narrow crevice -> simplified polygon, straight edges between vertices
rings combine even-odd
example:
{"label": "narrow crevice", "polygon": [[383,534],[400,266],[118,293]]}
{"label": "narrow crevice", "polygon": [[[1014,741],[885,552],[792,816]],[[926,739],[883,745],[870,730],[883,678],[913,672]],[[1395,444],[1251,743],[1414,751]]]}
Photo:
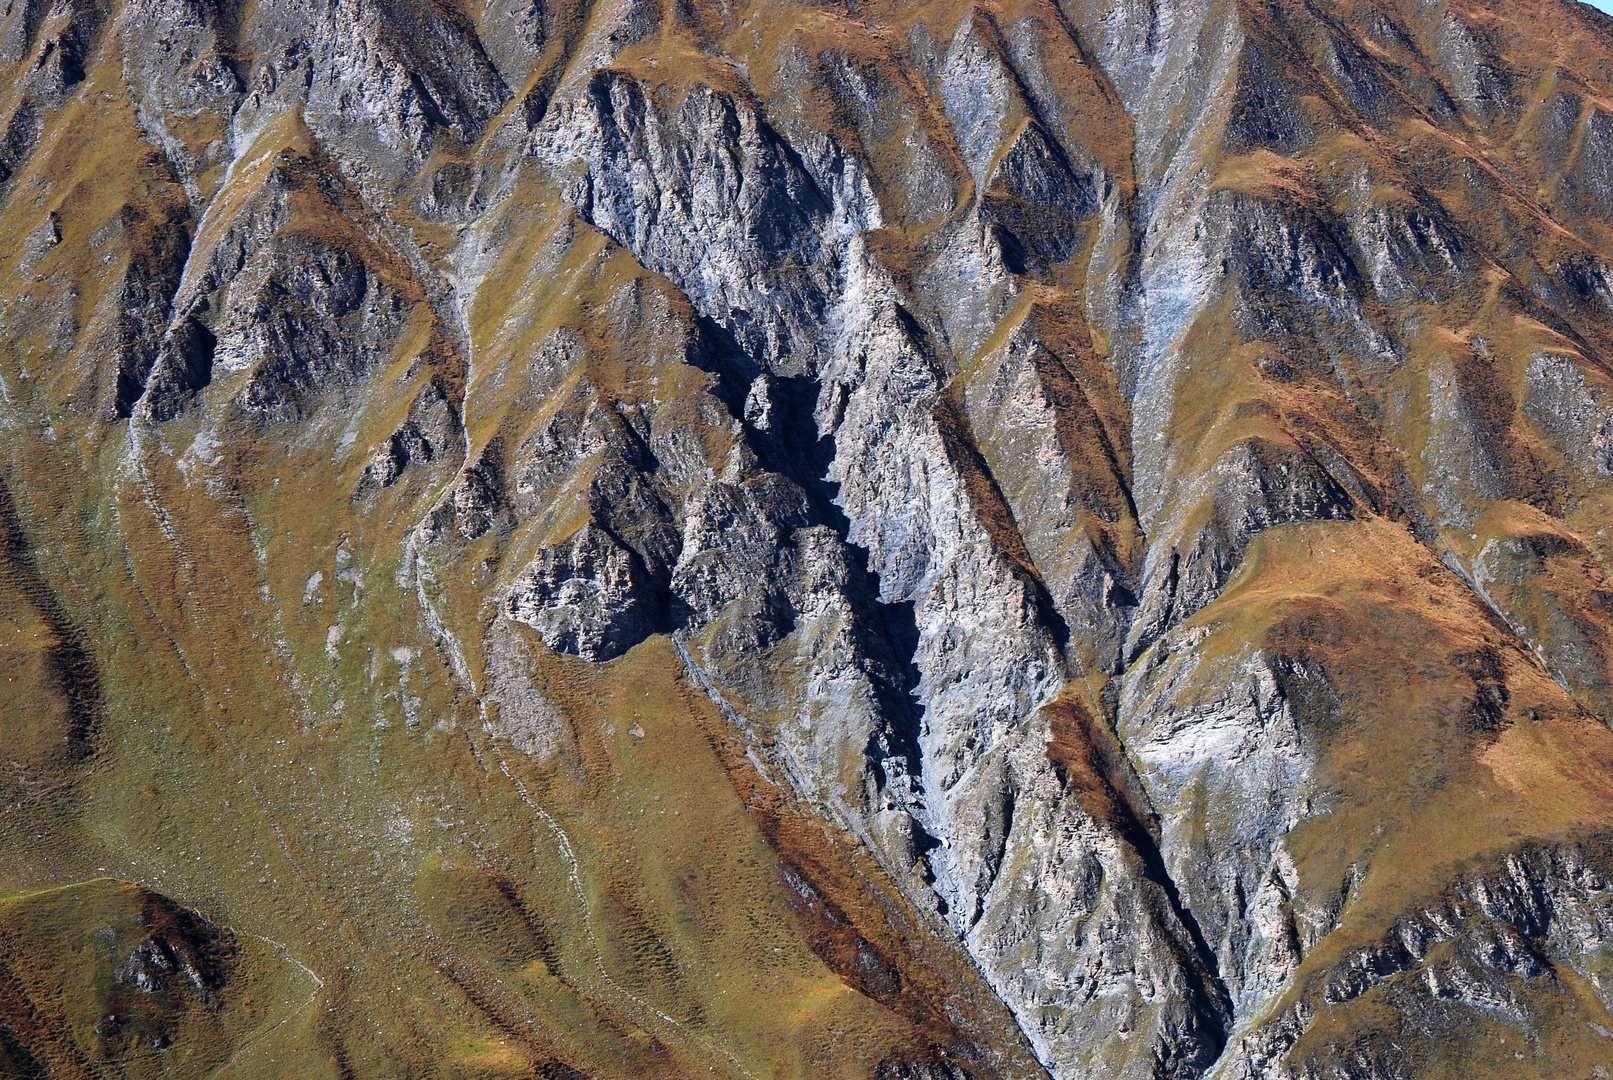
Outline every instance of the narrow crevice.
{"label": "narrow crevice", "polygon": [[824,384],[812,375],[764,376],[762,366],[742,348],[733,332],[709,318],[700,319],[704,347],[691,355],[690,361],[719,378],[714,391],[736,418],[744,417],[746,399],[757,378],[767,378],[770,407],[765,428],[747,422],[742,435],[763,469],[787,478],[805,494],[811,523],[829,526],[838,538],[850,573],[848,596],[873,640],[864,642],[869,663],[867,670],[885,726],[886,747],[869,746],[868,757],[882,786],[888,780],[878,759],[890,751],[906,761],[909,774],[917,780],[922,774],[922,753],[919,743],[923,709],[916,696],[919,679],[917,660],[919,638],[914,601],[888,601],[882,597],[880,578],[868,565],[868,551],[850,540],[852,523],[838,503],[839,484],[828,478],[837,453],[835,437],[819,431],[816,415]]}

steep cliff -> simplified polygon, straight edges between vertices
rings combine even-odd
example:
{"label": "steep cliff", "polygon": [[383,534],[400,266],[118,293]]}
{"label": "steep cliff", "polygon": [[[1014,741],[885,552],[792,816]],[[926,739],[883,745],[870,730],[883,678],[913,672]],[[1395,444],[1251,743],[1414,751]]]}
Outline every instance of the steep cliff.
{"label": "steep cliff", "polygon": [[1002,0],[980,3],[596,0],[0,0],[0,842],[0,1074],[22,1076],[863,1077],[936,1080],[1606,1076],[1613,1059],[1613,82],[1613,21],[1572,0]]}

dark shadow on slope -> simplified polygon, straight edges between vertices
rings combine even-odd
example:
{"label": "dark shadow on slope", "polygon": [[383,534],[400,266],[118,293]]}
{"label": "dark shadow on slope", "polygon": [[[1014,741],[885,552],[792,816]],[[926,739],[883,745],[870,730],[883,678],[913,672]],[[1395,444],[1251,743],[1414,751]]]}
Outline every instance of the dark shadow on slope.
{"label": "dark shadow on slope", "polygon": [[[828,477],[837,451],[834,436],[820,434],[816,417],[822,386],[816,378],[801,376],[770,376],[767,427],[747,422],[743,434],[762,468],[787,478],[806,494],[810,524],[828,525],[840,539],[850,575],[847,590],[866,635],[860,643],[867,662],[865,670],[873,687],[887,729],[877,733],[866,751],[872,773],[883,788],[889,781],[881,761],[892,754],[905,760],[911,776],[921,775],[920,734],[923,710],[916,696],[920,675],[916,660],[919,638],[914,601],[888,602],[882,599],[879,577],[868,567],[868,552],[850,541],[851,522],[837,502],[839,485]],[[735,417],[745,417],[747,398],[762,369],[728,329],[705,317],[700,321],[705,347],[689,360],[719,378],[715,392]],[[920,848],[936,846],[933,838],[921,834]]]}
{"label": "dark shadow on slope", "polygon": [[163,422],[177,417],[199,392],[211,383],[217,340],[213,332],[193,316],[186,316],[166,335],[150,373],[142,400],[133,408],[154,421]]}
{"label": "dark shadow on slope", "polygon": [[103,727],[104,704],[101,691],[99,671],[78,630],[37,567],[34,550],[24,530],[7,483],[0,478],[0,587],[16,592],[45,626],[50,638],[44,652],[49,675],[68,706],[68,729],[64,734],[69,759],[80,760],[94,752],[94,740]]}

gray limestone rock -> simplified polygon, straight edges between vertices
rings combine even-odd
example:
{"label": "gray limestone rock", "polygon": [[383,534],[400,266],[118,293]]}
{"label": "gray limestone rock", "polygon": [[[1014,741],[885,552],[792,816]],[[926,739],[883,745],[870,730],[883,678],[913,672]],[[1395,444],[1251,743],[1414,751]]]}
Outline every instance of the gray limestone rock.
{"label": "gray limestone rock", "polygon": [[542,549],[519,578],[504,603],[505,615],[534,627],[548,647],[596,661],[610,660],[655,631],[662,618],[653,605],[652,581],[638,557],[592,520],[567,539]]}

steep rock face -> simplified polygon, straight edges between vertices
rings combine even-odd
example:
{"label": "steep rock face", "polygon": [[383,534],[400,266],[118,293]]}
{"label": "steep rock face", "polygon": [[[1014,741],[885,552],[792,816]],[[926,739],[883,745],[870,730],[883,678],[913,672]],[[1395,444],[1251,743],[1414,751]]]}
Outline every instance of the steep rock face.
{"label": "steep rock face", "polygon": [[1297,714],[1309,702],[1289,696],[1290,681],[1312,679],[1326,685],[1321,674],[1256,653],[1222,660],[1213,684],[1222,695],[1206,701],[1204,675],[1194,669],[1206,660],[1190,651],[1195,634],[1183,634],[1179,640],[1167,640],[1143,661],[1139,679],[1126,689],[1138,698],[1121,700],[1127,721],[1120,731],[1162,816],[1161,854],[1174,879],[1182,882],[1184,901],[1219,959],[1219,968],[1237,1016],[1251,1016],[1285,986],[1304,951],[1331,929],[1329,914],[1312,915],[1313,925],[1300,926],[1291,905],[1299,877],[1283,838],[1316,809],[1315,752]]}
{"label": "steep rock face", "polygon": [[[602,129],[599,111],[557,112],[559,128],[544,148],[647,143],[651,156],[696,163],[743,161],[758,174],[741,184],[720,169],[651,172],[656,189],[620,174],[630,157],[603,158],[570,193],[579,210],[678,281],[704,313],[733,332],[744,362],[777,379],[805,370],[819,388],[813,432],[779,431],[783,438],[829,440],[835,448],[825,470],[845,519],[843,541],[864,550],[883,605],[911,606],[918,723],[901,711],[885,717],[878,766],[850,807],[855,831],[885,834],[883,857],[903,874],[917,855],[904,815],[916,821],[939,910],[956,927],[1044,1056],[1071,1064],[1094,1055],[1084,1035],[1106,1012],[1142,1029],[1131,1068],[1157,1053],[1175,1070],[1201,1068],[1207,1039],[1198,1029],[1216,1006],[1188,937],[1105,822],[1093,821],[1076,799],[1028,816],[1023,810],[1057,789],[1031,717],[1057,693],[1068,672],[1060,639],[1068,634],[1032,564],[958,402],[944,391],[946,378],[884,269],[836,223],[834,203],[804,174],[769,178],[771,133],[749,134],[750,122],[684,105],[673,124],[623,92],[612,114],[635,125],[621,135]],[[747,622],[777,625],[776,601],[746,599],[716,575],[694,574],[689,548],[718,556],[730,582],[748,570],[758,581],[793,576],[768,565],[782,535],[745,486],[699,498],[685,531],[685,554],[672,585],[701,625],[718,606],[745,603]],[[760,268],[787,257],[797,260],[782,276],[784,303],[795,311],[834,308],[816,325],[753,331],[734,308]],[[855,741],[836,742],[844,749],[828,754],[816,745],[804,764],[809,792],[841,796],[847,766],[867,768]],[[1088,941],[1087,926],[1118,926],[1141,919],[1150,938],[1115,950]],[[795,233],[840,244],[781,251],[766,230],[796,220]],[[773,644],[780,628],[712,640],[727,655]],[[786,201],[787,215],[733,200],[747,189]],[[1038,891],[1068,898],[1025,919],[1025,897]],[[646,206],[691,207],[688,232]],[[631,212],[602,202],[599,190],[635,193]],[[1102,898],[1093,880],[1112,880],[1133,896]],[[1027,854],[1052,835],[1066,835],[1051,858]],[[1006,858],[1013,856],[1019,881],[998,882]],[[659,148],[675,131],[694,145]],[[1025,953],[1027,932],[1052,940]],[[678,246],[698,237],[704,253]],[[580,92],[597,103],[598,84]]]}
{"label": "steep rock face", "polygon": [[992,469],[1031,559],[1046,585],[1051,602],[1070,634],[1069,645],[1084,666],[1109,674],[1122,668],[1121,652],[1138,586],[1136,578],[1142,541],[1128,480],[1129,444],[1123,425],[1124,409],[1109,371],[1096,361],[1090,336],[1083,325],[1060,325],[1051,311],[1033,310],[998,349],[984,356],[967,378],[964,401],[980,452]]}
{"label": "steep rock face", "polygon": [[[307,1075],[460,1074],[1144,1078],[1419,1075],[1508,1039],[1540,1075],[1584,1075],[1602,1049],[1610,795],[1609,358],[1613,356],[1613,42],[1606,19],[1562,2],[1320,5],[1226,0],[834,6],[619,3],[18,3],[0,12],[0,370],[8,544],[0,610],[26,648],[7,678],[78,725],[65,755],[45,722],[8,725],[20,890],[111,862],[315,950],[337,1018],[307,1035]],[[215,827],[250,793],[256,840],[238,852]],[[392,1002],[404,978],[454,1007]],[[401,978],[355,974],[367,942]],[[157,949],[127,969],[136,981],[174,958]],[[737,1000],[792,1003],[760,1021]]]}
{"label": "steep rock face", "polygon": [[[838,290],[824,244],[834,207],[828,196],[750,105],[713,87],[692,86],[671,109],[656,100],[655,87],[611,71],[592,74],[585,85],[562,91],[536,144],[540,157],[584,171],[564,192],[587,220],[631,249],[650,269],[669,274],[703,312],[718,317],[742,349],[782,368],[790,368],[795,350],[807,348],[823,322],[830,295]],[[848,230],[870,227],[854,205],[843,210]],[[794,370],[808,360],[794,358]]]}

